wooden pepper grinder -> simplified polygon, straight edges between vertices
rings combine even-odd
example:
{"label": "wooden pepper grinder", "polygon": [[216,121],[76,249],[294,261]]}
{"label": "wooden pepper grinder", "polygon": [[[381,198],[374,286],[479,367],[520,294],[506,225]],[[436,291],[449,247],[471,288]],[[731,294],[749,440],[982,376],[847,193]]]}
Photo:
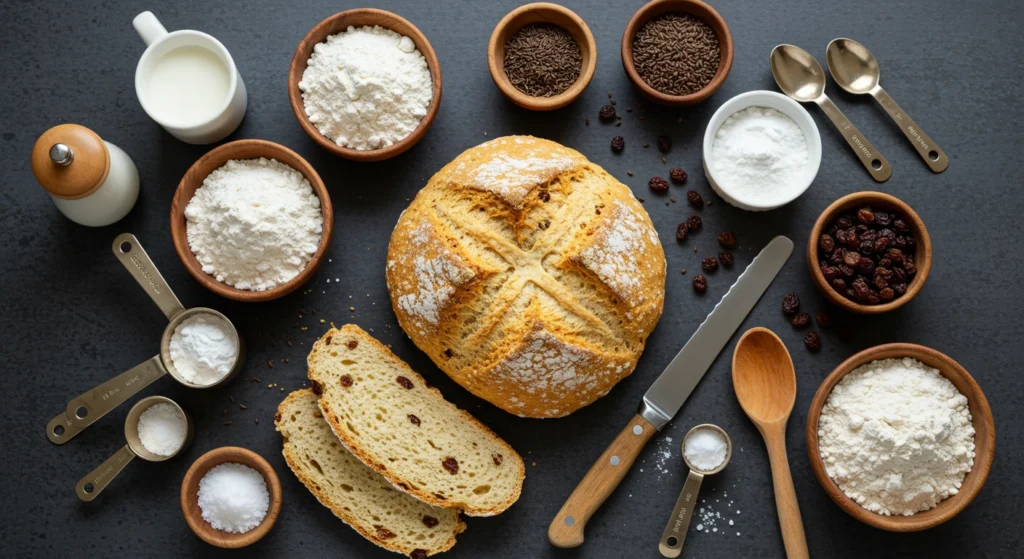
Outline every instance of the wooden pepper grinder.
{"label": "wooden pepper grinder", "polygon": [[111,224],[123,218],[134,207],[139,191],[139,178],[137,169],[130,157],[116,145],[104,141],[92,130],[78,124],[62,124],[47,130],[36,142],[32,152],[31,165],[36,179],[50,195],[58,209],[71,220],[82,225],[97,227]]}

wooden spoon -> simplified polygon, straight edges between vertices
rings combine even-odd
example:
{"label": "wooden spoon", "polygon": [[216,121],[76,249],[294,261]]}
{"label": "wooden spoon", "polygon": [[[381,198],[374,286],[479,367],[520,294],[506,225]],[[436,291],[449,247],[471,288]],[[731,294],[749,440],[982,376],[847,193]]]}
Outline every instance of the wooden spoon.
{"label": "wooden spoon", "polygon": [[801,559],[810,557],[786,452],[785,435],[786,425],[795,401],[796,391],[795,369],[787,348],[773,332],[758,326],[745,332],[737,344],[734,354],[732,368],[734,389],[741,407],[761,433],[767,447],[772,473],[776,503],[786,554],[789,559]]}

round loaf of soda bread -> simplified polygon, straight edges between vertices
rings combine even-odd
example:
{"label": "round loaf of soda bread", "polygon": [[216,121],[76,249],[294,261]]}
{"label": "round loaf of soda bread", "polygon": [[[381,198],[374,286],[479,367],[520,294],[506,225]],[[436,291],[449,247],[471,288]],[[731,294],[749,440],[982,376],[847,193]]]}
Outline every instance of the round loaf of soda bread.
{"label": "round loaf of soda bread", "polygon": [[390,240],[386,276],[393,308],[404,331],[448,375],[472,393],[515,415],[540,418],[565,416],[595,401],[632,372],[663,309],[666,264],[662,245],[647,213],[627,187],[576,151],[547,140],[526,136],[497,138],[465,151],[431,178],[399,220]]}

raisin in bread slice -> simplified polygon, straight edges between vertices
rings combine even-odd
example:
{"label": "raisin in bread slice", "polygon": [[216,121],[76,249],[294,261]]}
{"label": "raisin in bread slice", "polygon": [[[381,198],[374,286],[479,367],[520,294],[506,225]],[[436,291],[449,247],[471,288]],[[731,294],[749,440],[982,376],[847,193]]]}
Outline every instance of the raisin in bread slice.
{"label": "raisin in bread slice", "polygon": [[455,544],[456,536],[466,528],[457,510],[433,507],[395,489],[386,479],[353,456],[340,442],[324,419],[318,404],[319,399],[309,388],[291,393],[280,405],[275,420],[276,428],[284,437],[283,454],[288,465],[298,478],[320,502],[364,537],[385,549],[420,558],[448,550]]}
{"label": "raisin in bread slice", "polygon": [[437,389],[427,386],[423,378],[385,347],[357,326],[345,325],[339,330],[333,328],[314,344],[308,358],[309,377],[320,398],[319,404],[325,418],[348,449],[400,489],[431,505],[459,509],[472,516],[490,516],[504,511],[518,499],[526,473],[522,459],[509,445],[467,412],[446,401]]}

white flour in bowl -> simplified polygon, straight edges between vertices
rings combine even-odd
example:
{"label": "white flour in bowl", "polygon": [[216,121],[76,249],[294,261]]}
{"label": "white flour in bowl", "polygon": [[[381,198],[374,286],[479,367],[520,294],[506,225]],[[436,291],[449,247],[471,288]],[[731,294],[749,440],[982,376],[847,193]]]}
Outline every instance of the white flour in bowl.
{"label": "white flour in bowl", "polygon": [[828,474],[846,495],[868,510],[885,515],[910,515],[933,508],[942,500],[957,493],[965,476],[973,468],[975,454],[974,431],[966,398],[939,371],[911,358],[894,359],[890,358],[868,363],[847,374],[832,390],[821,413],[818,423],[819,452]]}
{"label": "white flour in bowl", "polygon": [[266,291],[286,283],[297,276],[310,261],[321,241],[323,222],[319,199],[302,173],[276,160],[262,158],[245,160],[230,160],[208,175],[185,209],[187,238],[191,249],[205,272],[219,281],[243,290]]}
{"label": "white flour in bowl", "polygon": [[302,92],[304,108],[310,122],[324,135],[340,146],[358,150],[374,150],[392,145],[411,134],[426,114],[433,96],[433,86],[427,62],[410,38],[379,26],[350,27],[344,32],[331,36],[315,46],[298,87]]}

